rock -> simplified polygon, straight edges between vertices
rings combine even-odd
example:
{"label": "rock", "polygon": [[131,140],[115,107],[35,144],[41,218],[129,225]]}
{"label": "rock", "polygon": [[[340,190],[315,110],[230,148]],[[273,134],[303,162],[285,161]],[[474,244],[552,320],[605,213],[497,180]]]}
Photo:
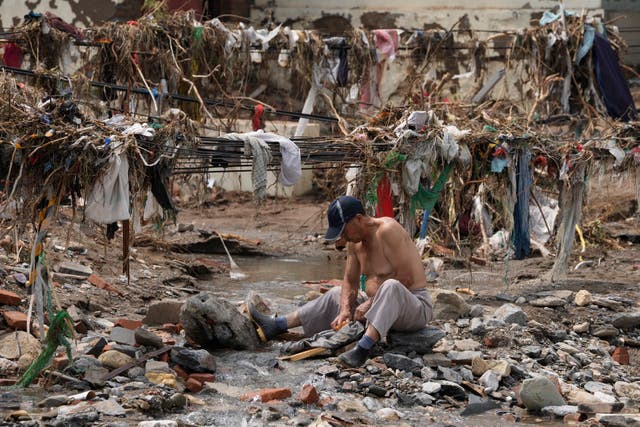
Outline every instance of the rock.
{"label": "rock", "polygon": [[442,387],[440,383],[429,381],[431,382],[426,382],[422,384],[422,391],[430,395],[438,393],[441,389]]}
{"label": "rock", "polygon": [[196,378],[191,378],[188,378],[184,385],[187,390],[192,393],[198,393],[202,390],[203,386],[203,383],[195,379]]}
{"label": "rock", "polygon": [[480,318],[483,316],[484,312],[484,308],[483,306],[478,304],[473,304],[470,308],[468,315],[472,318]]}
{"label": "rock", "polygon": [[126,365],[132,362],[133,358],[125,354],[115,350],[108,350],[100,355],[98,359],[104,366],[112,369],[116,369]]}
{"label": "rock", "polygon": [[580,334],[588,332],[590,328],[590,323],[587,321],[573,325],[572,329],[573,331]]}
{"label": "rock", "polygon": [[395,352],[406,353],[413,351],[419,354],[431,353],[434,346],[437,342],[445,336],[445,334],[441,329],[431,326],[427,326],[424,328],[415,332],[402,332],[390,331],[387,337],[387,342],[389,347],[389,351]]}
{"label": "rock", "polygon": [[581,290],[576,293],[574,301],[575,305],[582,307],[587,306],[592,303],[592,296],[590,292],[586,290]]}
{"label": "rock", "polygon": [[622,329],[631,329],[640,326],[640,312],[636,312],[632,313],[623,313],[616,316],[612,320],[612,325],[617,328]]}
{"label": "rock", "polygon": [[53,395],[55,396],[50,396],[38,402],[37,405],[39,407],[44,407],[49,408],[56,407],[64,405],[68,403],[69,399],[66,395]]}
{"label": "rock", "polygon": [[147,313],[143,321],[144,324],[151,326],[161,325],[167,323],[176,324],[180,322],[180,311],[184,303],[183,301],[169,299],[153,303],[149,307]]}
{"label": "rock", "polygon": [[485,393],[490,393],[498,390],[500,383],[501,377],[492,370],[487,370],[478,380],[479,384],[485,387]]}
{"label": "rock", "polygon": [[144,375],[149,381],[155,384],[163,384],[176,389],[178,388],[176,375],[172,373],[160,372],[148,372]]}
{"label": "rock", "polygon": [[[368,387],[367,392],[378,397],[385,397],[387,394],[387,389],[381,386],[374,384],[373,384]],[[398,397],[399,401],[404,399],[402,399],[400,394],[398,394]],[[404,397],[406,401],[406,396],[401,396]]]}
{"label": "rock", "polygon": [[560,406],[549,406],[542,408],[541,412],[544,413],[553,415],[557,417],[564,417],[570,414],[578,413],[578,407],[571,405],[564,405]]}
{"label": "rock", "polygon": [[26,314],[20,311],[6,311],[2,313],[6,323],[10,328],[23,331],[26,330],[27,318]]}
{"label": "rock", "polygon": [[438,367],[439,376],[442,379],[453,382],[457,384],[461,384],[462,382],[462,377],[459,373],[454,370],[450,368],[442,367]]}
{"label": "rock", "polygon": [[22,355],[30,355],[34,358],[40,354],[41,349],[41,345],[39,340],[26,332],[20,331],[5,334],[0,337],[0,357],[12,360],[16,360]]}
{"label": "rock", "polygon": [[490,399],[486,399],[478,402],[470,402],[461,413],[462,416],[468,416],[480,414],[490,410],[500,408],[500,405],[496,402]]}
{"label": "rock", "polygon": [[539,357],[542,351],[541,347],[537,345],[529,345],[531,346],[526,346],[521,349],[522,353],[528,356],[528,357],[535,358]]}
{"label": "rock", "polygon": [[139,379],[145,375],[145,370],[143,367],[139,366],[135,366],[133,367],[127,371],[127,377],[133,380],[135,380]]}
{"label": "rock", "polygon": [[592,296],[592,304],[609,309],[613,311],[620,312],[624,311],[626,308],[624,304],[622,303],[606,297],[600,297]]}
{"label": "rock", "polygon": [[614,388],[618,396],[625,398],[632,399],[630,400],[640,401],[640,383],[636,382],[632,383],[622,381],[618,381],[614,383]]}
{"label": "rock", "polygon": [[89,366],[85,371],[84,376],[84,380],[92,384],[97,386],[101,386],[105,383],[103,379],[110,371],[106,368],[101,366]]}
{"label": "rock", "polygon": [[139,328],[134,330],[135,342],[138,344],[148,347],[159,348],[163,346],[162,338],[147,330],[143,328]]}
{"label": "rock", "polygon": [[530,379],[524,380],[520,388],[519,394],[519,398],[527,409],[531,411],[538,411],[547,406],[561,406],[566,404],[563,398],[560,394],[556,385],[548,378],[540,376]]}
{"label": "rock", "polygon": [[163,361],[149,360],[147,360],[145,366],[144,371],[147,372],[161,372],[170,373],[172,372],[170,368],[168,363]]}
{"label": "rock", "polygon": [[456,321],[456,326],[458,326],[460,328],[464,328],[469,327],[470,323],[470,319],[468,318],[461,318]]}
{"label": "rock", "polygon": [[447,353],[447,357],[455,364],[470,364],[473,358],[482,356],[482,352],[478,351],[451,351]]}
{"label": "rock", "polygon": [[135,334],[133,330],[121,327],[113,327],[110,336],[110,340],[115,342],[121,344],[132,346],[136,344]]}
{"label": "rock", "polygon": [[416,393],[415,396],[416,404],[423,406],[428,406],[432,405],[435,400],[435,398],[429,394],[425,393]]}
{"label": "rock", "polygon": [[54,270],[60,273],[86,277],[88,278],[92,273],[92,269],[89,267],[78,263],[66,261],[58,264],[54,266]]}
{"label": "rock", "polygon": [[423,355],[423,362],[425,366],[432,367],[436,367],[441,366],[448,367],[452,366],[452,361],[444,355],[440,353],[434,353],[432,354],[427,354]]}
{"label": "rock", "polygon": [[475,340],[471,339],[463,339],[461,340],[455,340],[454,343],[454,349],[460,351],[473,351],[477,350],[481,347],[481,343]]}
{"label": "rock", "polygon": [[143,421],[138,423],[136,427],[178,427],[178,423],[176,421],[170,420],[154,420],[150,421]]}
{"label": "rock", "polygon": [[362,402],[366,408],[370,411],[374,412],[379,409],[380,409],[377,400],[369,396],[367,396],[363,398]]}
{"label": "rock", "polygon": [[188,299],[182,308],[179,315],[187,337],[191,339],[206,349],[232,348],[237,350],[256,349],[259,345],[259,339],[256,331],[249,319],[241,314],[233,304],[212,294],[202,293]]}
{"label": "rock", "polygon": [[337,408],[343,412],[347,412],[366,413],[367,409],[361,401],[356,399],[349,399],[345,400],[341,400],[337,402]]}
{"label": "rock", "polygon": [[269,389],[263,389],[252,392],[247,393],[241,396],[240,395],[240,400],[247,401],[253,401],[268,402],[272,400],[282,400],[292,396],[291,389],[285,388],[271,388]]}
{"label": "rock", "polygon": [[109,400],[98,401],[93,404],[93,407],[100,413],[109,416],[122,416],[126,415],[125,409],[114,399],[107,399]]}
{"label": "rock", "polygon": [[484,329],[484,324],[481,318],[479,317],[475,317],[471,319],[470,326],[470,330],[473,335],[479,335],[483,333],[485,328]]}
{"label": "rock", "polygon": [[513,304],[507,303],[498,308],[494,313],[494,318],[507,324],[515,323],[523,326],[526,325],[528,318],[526,314],[519,306]]}
{"label": "rock", "polygon": [[18,364],[13,361],[10,360],[2,357],[0,357],[0,372],[4,375],[11,375],[15,373],[19,370]]}
{"label": "rock", "polygon": [[99,420],[100,416],[99,412],[95,408],[86,405],[86,402],[82,402],[82,405],[75,405],[80,407],[76,410],[68,411],[64,413],[60,413],[55,419],[48,422],[47,425],[54,427],[76,427],[91,425]]}
{"label": "rock", "polygon": [[392,353],[384,353],[383,356],[384,363],[391,369],[398,369],[403,371],[412,372],[421,371],[419,370],[424,366],[418,362],[403,355]]}
{"label": "rock", "polygon": [[17,294],[8,290],[2,289],[0,289],[0,305],[16,306],[20,304],[21,300],[21,297]]}
{"label": "rock", "polygon": [[442,380],[437,382],[442,386],[440,392],[442,395],[446,395],[454,398],[460,400],[467,400],[467,395],[463,387],[453,382]]}
{"label": "rock", "polygon": [[640,414],[596,414],[595,418],[602,426],[607,427],[640,427]]}
{"label": "rock", "polygon": [[432,295],[434,306],[434,318],[441,320],[455,320],[468,314],[470,310],[469,306],[462,297],[453,291],[439,289],[433,292]]}
{"label": "rock", "polygon": [[591,333],[591,335],[592,335],[599,338],[612,338],[618,336],[619,332],[618,329],[610,326],[606,326],[602,327],[599,327],[594,329]]}
{"label": "rock", "polygon": [[132,330],[135,330],[142,327],[143,323],[141,320],[136,320],[125,318],[120,318],[114,322],[114,326],[117,326]]}
{"label": "rock", "polygon": [[190,371],[197,372],[206,372],[215,373],[216,369],[216,363],[214,358],[208,351],[200,349],[198,350],[189,349],[182,347],[175,347],[171,349],[170,356],[171,361]]}
{"label": "rock", "polygon": [[313,404],[317,403],[319,399],[319,395],[316,389],[313,385],[309,384],[304,384],[298,396],[299,400],[306,404]]}
{"label": "rock", "polygon": [[[613,391],[614,387],[612,385],[604,383],[592,381],[588,381],[583,386],[586,391],[593,393],[597,392],[608,393],[613,393]],[[604,412],[602,411],[596,411],[599,412]]]}
{"label": "rock", "polygon": [[505,360],[500,360],[496,361],[489,361],[489,369],[491,370],[503,378],[511,375],[511,365]]}
{"label": "rock", "polygon": [[570,300],[573,294],[573,291],[569,290],[547,290],[549,291],[545,291],[537,292],[536,295],[542,297],[552,296],[563,300],[568,301]]}
{"label": "rock", "polygon": [[553,296],[547,296],[540,298],[536,299],[529,302],[531,306],[542,307],[560,307],[566,304],[566,300]]}
{"label": "rock", "polygon": [[114,343],[110,345],[109,349],[118,351],[127,355],[133,358],[136,358],[137,352],[138,354],[139,349],[131,345],[127,345]]}
{"label": "rock", "polygon": [[376,416],[380,419],[391,421],[397,420],[403,418],[404,416],[402,413],[394,409],[390,408],[382,408],[377,411],[376,412]]}
{"label": "rock", "polygon": [[584,404],[589,404],[600,403],[600,401],[592,394],[574,385],[565,385],[564,394],[568,402],[575,405]]}

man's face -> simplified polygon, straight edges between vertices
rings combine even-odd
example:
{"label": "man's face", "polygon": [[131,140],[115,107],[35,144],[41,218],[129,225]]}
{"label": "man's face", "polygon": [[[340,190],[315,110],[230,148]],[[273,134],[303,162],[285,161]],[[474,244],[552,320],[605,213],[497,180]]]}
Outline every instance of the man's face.
{"label": "man's face", "polygon": [[357,227],[359,219],[361,215],[358,214],[353,218],[346,223],[339,238],[335,243],[336,249],[341,250],[345,248],[347,242],[357,243],[362,240],[359,234],[358,227]]}

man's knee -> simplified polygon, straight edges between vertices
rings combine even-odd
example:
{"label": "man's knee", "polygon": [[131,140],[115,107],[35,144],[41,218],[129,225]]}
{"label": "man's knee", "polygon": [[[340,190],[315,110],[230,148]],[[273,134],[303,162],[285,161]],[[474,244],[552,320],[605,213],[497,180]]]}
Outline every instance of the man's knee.
{"label": "man's knee", "polygon": [[393,279],[388,279],[381,284],[379,290],[378,288],[378,293],[387,294],[394,294],[399,292],[403,290],[404,286],[402,283],[397,280]]}

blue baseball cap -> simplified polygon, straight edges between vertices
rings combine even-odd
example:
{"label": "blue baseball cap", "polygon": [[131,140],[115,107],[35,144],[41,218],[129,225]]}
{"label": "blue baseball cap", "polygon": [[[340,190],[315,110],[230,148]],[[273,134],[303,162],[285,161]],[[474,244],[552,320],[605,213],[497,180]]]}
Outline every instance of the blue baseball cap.
{"label": "blue baseball cap", "polygon": [[358,214],[365,214],[365,211],[360,200],[350,196],[340,196],[331,203],[327,211],[329,227],[325,235],[325,240],[329,242],[338,240],[347,222],[353,218]]}

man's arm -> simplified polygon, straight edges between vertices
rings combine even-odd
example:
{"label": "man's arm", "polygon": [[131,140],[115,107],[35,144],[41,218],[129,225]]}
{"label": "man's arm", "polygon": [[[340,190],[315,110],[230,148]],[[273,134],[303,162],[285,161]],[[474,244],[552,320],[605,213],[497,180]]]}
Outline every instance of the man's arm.
{"label": "man's arm", "polygon": [[355,253],[354,244],[349,242],[347,245],[347,257],[343,282],[341,290],[340,313],[332,323],[332,327],[335,329],[339,328],[344,322],[350,320],[352,310],[355,306],[357,299],[359,284],[360,268],[360,264]]}

